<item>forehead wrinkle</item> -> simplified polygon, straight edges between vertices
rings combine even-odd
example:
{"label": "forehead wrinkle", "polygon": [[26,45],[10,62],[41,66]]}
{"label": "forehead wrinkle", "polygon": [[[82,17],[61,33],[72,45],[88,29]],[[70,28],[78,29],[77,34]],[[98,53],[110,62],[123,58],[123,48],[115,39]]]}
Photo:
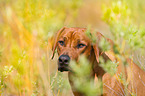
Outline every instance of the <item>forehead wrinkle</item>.
{"label": "forehead wrinkle", "polygon": [[66,39],[68,40],[71,36],[72,31],[67,31],[63,34],[61,34],[61,38]]}
{"label": "forehead wrinkle", "polygon": [[64,34],[62,34],[62,37],[66,43],[66,46],[71,46],[71,43],[73,39],[73,35],[72,37],[74,30],[70,30],[68,31]]}
{"label": "forehead wrinkle", "polygon": [[69,37],[65,36],[63,37],[64,41],[67,41],[69,39],[67,38]]}
{"label": "forehead wrinkle", "polygon": [[73,35],[75,40],[79,41],[77,40],[81,41],[85,40],[85,39],[84,35],[80,33],[81,34],[75,34],[77,33],[76,31]]}
{"label": "forehead wrinkle", "polygon": [[84,35],[81,33],[84,33],[83,30],[76,30],[72,29],[70,30],[66,30],[66,33],[65,31],[63,35],[62,33],[62,38],[65,39],[63,40],[67,42],[67,46],[71,46],[73,42],[74,42],[78,43],[82,41],[86,41]]}
{"label": "forehead wrinkle", "polygon": [[[85,37],[85,35],[84,35],[79,32],[78,31],[79,34],[76,33],[78,32],[74,32],[73,34],[74,40],[73,38],[74,41],[72,42],[77,43],[81,43],[88,44],[86,43],[87,41]],[[80,34],[81,34],[81,35],[80,36]]]}
{"label": "forehead wrinkle", "polygon": [[70,47],[73,41],[74,38],[75,40],[74,35],[75,31],[74,29],[71,33],[70,38]]}
{"label": "forehead wrinkle", "polygon": [[78,36],[77,32],[80,33],[77,31],[74,31],[72,35],[72,37],[76,38],[74,37],[79,38],[80,38],[80,34]]}
{"label": "forehead wrinkle", "polygon": [[[88,44],[88,43],[90,41],[85,34],[81,34],[80,32],[79,34],[74,34],[74,42],[76,42],[76,43],[84,43],[84,44]],[[81,35],[80,35],[81,34]]]}
{"label": "forehead wrinkle", "polygon": [[72,35],[72,39],[73,37],[75,42],[76,41],[80,40],[80,36],[76,33],[79,31],[74,31]]}

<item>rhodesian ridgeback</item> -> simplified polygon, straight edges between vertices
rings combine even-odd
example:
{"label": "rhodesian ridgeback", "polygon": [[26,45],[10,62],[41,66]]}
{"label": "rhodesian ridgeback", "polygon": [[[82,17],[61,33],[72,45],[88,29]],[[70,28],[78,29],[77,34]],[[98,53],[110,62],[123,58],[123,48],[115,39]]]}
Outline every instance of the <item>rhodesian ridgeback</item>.
{"label": "rhodesian ridgeback", "polygon": [[[111,45],[111,48],[113,48],[113,41],[105,37],[100,33],[98,32],[96,33],[96,37],[97,39],[96,44],[92,44],[92,40],[85,34],[86,28],[70,28],[64,27],[58,31],[54,41],[53,52],[52,59],[54,56],[56,48],[59,57],[58,60],[58,70],[62,72],[64,71],[68,71],[69,79],[72,89],[74,95],[77,96],[83,96],[85,95],[81,93],[76,90],[73,86],[73,82],[70,77],[71,74],[73,74],[71,71],[69,63],[70,60],[74,60],[78,61],[78,59],[80,55],[81,54],[85,55],[88,59],[88,60],[91,64],[92,71],[90,75],[90,76],[94,77],[95,75],[102,80],[103,84],[103,96],[123,96],[128,95],[145,96],[145,72],[134,63],[133,60],[127,58],[126,61],[128,62],[128,66],[122,66],[124,65],[122,61],[114,56],[112,49],[111,51],[105,52],[101,51],[101,48],[98,47],[101,38],[105,38],[107,42]],[[118,64],[117,70],[114,76],[111,76],[109,73],[105,72],[103,68],[99,66],[100,62],[99,61],[99,57],[102,56],[105,61],[110,60],[112,61],[117,60]],[[126,81],[126,86],[123,81],[119,77],[119,75],[123,73],[123,75],[122,75]]]}

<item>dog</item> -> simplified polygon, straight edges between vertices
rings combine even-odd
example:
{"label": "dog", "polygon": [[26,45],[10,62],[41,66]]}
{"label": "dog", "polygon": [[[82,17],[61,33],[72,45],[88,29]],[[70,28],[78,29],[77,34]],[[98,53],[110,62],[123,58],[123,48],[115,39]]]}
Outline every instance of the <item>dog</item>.
{"label": "dog", "polygon": [[[71,59],[72,60],[78,61],[80,55],[82,54],[86,56],[91,64],[92,67],[90,76],[92,76],[92,78],[96,76],[96,78],[101,78],[101,79],[103,83],[103,96],[119,96],[130,95],[145,96],[145,90],[144,92],[145,86],[145,72],[134,63],[132,59],[126,58],[126,60],[128,64],[128,66],[124,66],[124,61],[123,63],[121,59],[116,58],[113,52],[113,47],[114,45],[112,40],[103,36],[101,33],[97,32],[96,35],[97,40],[95,44],[92,43],[92,41],[85,33],[87,29],[85,28],[71,28],[63,27],[58,31],[54,41],[54,43],[52,51],[53,51],[52,58],[52,60],[55,54],[55,50],[57,49],[58,57],[59,55],[58,62],[58,69],[60,72],[67,71],[68,71],[69,79],[72,89],[74,96],[84,96],[84,94],[77,91],[74,87],[73,81],[71,79],[71,75],[73,74],[71,71],[69,63]],[[100,62],[99,63],[99,58],[101,55],[106,63],[109,60],[113,61],[116,60],[119,62],[117,69],[117,71],[114,76],[111,76],[109,73],[105,72],[103,68],[99,66]],[[109,42],[111,48],[109,51],[105,52],[103,52],[99,46],[99,41],[100,43],[101,38],[105,38],[107,42]],[[122,82],[124,81],[119,78],[119,74],[124,74],[121,76],[123,76],[127,83],[126,85]],[[127,91],[127,92],[125,91],[126,89]]]}

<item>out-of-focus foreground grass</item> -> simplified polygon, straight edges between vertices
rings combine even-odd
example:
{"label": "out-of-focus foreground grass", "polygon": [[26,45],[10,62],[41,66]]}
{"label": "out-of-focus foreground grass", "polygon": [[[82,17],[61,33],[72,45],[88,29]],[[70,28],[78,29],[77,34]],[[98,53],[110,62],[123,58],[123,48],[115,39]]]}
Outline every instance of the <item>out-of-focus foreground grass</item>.
{"label": "out-of-focus foreground grass", "polygon": [[[79,0],[71,1],[59,0],[61,1],[55,0],[15,0],[17,1],[9,0],[1,0],[0,3],[0,58],[1,62],[0,63],[0,95],[28,95],[26,96],[34,95],[47,95],[51,96],[51,94],[57,95],[62,93],[65,94],[69,93],[69,88],[65,87],[65,93],[62,87],[66,80],[61,77],[57,75],[57,71],[56,60],[50,62],[52,44],[51,46],[51,38],[56,31],[64,25],[64,21],[70,20],[75,17],[79,6],[81,1]],[[70,21],[66,22],[70,24]]]}
{"label": "out-of-focus foreground grass", "polygon": [[[86,27],[89,25],[98,30],[109,36],[109,28],[105,23],[101,21],[102,12],[101,8],[103,4],[111,5],[112,1],[110,0],[102,0],[100,1],[94,0],[38,0],[0,0],[0,94],[5,96],[10,95],[22,95],[33,96],[38,95],[38,96],[42,95],[57,96],[70,96],[72,95],[70,87],[67,79],[67,75],[65,72],[63,75],[57,71],[57,61],[55,57],[54,60],[50,60],[51,55],[52,41],[52,37],[57,30],[64,26],[73,27]],[[127,0],[127,4],[131,11],[131,17],[135,25],[145,25],[145,7],[144,5],[145,1],[139,0],[138,1],[134,0]]]}

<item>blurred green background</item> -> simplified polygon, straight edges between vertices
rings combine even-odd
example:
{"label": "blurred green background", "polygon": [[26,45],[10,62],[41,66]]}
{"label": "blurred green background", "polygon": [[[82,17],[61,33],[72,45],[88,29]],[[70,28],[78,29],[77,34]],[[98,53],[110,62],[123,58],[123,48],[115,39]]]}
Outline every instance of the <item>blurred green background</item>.
{"label": "blurred green background", "polygon": [[[57,31],[63,26],[72,27],[83,27],[87,28],[89,26],[104,34],[107,37],[112,37],[111,30],[109,29],[117,30],[117,29],[121,30],[123,28],[118,25],[112,28],[112,23],[114,19],[108,19],[113,17],[115,13],[105,13],[110,11],[104,8],[111,8],[118,0],[0,0],[0,94],[3,96],[53,96],[73,96],[67,79],[67,73],[61,73],[57,72],[57,54],[53,60],[50,59],[52,52],[51,50],[52,46],[52,38]],[[124,18],[114,22],[122,22],[123,26],[127,19],[126,14],[131,22],[131,23],[127,25],[131,25],[133,29],[135,25],[136,30],[140,29],[141,25],[143,29],[145,25],[145,5],[144,7],[145,1],[143,0],[121,0],[118,2],[123,2],[121,5],[115,5],[114,9],[120,11],[112,11],[115,12],[120,12],[116,14],[121,14]],[[140,46],[137,45],[135,51],[139,54],[135,56],[135,62],[140,62],[142,68],[145,68],[145,61],[143,55],[139,56],[142,51],[140,51]],[[145,42],[145,31],[144,28],[141,34],[142,38],[138,37],[134,40],[136,41],[138,40],[142,42],[142,46],[141,49],[143,50]],[[124,2],[126,7],[122,10],[116,8],[124,8],[118,6],[123,6]],[[129,28],[125,26],[124,30],[129,30]],[[136,45],[132,44],[131,48]],[[138,55],[140,59],[138,61]],[[129,11],[125,10],[129,9]]]}

